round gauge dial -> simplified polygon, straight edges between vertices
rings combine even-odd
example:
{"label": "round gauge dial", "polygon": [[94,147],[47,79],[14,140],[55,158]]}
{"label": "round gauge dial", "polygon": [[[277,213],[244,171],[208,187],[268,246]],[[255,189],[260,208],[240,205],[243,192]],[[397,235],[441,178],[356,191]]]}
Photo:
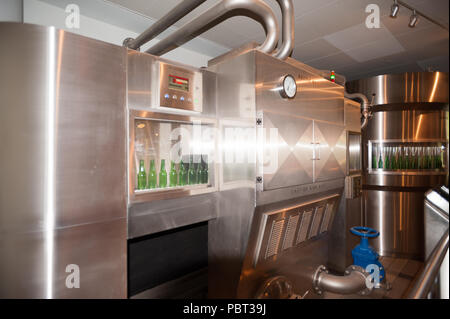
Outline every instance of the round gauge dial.
{"label": "round gauge dial", "polygon": [[297,87],[295,79],[292,75],[286,75],[283,80],[282,85],[282,90],[280,91],[283,98],[294,98],[297,92]]}

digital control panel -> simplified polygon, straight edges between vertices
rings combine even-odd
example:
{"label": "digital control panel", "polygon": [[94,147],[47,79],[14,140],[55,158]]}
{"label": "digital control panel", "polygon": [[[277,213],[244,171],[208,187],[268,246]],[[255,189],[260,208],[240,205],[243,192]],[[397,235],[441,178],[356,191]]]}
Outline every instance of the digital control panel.
{"label": "digital control panel", "polygon": [[199,71],[191,70],[170,64],[161,62],[159,63],[160,71],[159,103],[161,107],[165,107],[200,112],[202,112],[202,103],[203,97],[202,92],[203,80],[202,73]]}

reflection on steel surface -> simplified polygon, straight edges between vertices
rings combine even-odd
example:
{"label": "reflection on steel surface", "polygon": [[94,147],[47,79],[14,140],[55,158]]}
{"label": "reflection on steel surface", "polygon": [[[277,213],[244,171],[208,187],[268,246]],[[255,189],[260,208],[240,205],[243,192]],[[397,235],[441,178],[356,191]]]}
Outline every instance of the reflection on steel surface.
{"label": "reflection on steel surface", "polygon": [[[363,132],[363,190],[366,225],[380,231],[380,237],[373,240],[373,245],[381,255],[406,257],[423,259],[424,255],[423,206],[424,190],[448,182],[448,74],[440,72],[411,72],[403,74],[383,75],[348,83],[348,90],[359,91],[369,96],[375,93],[373,112],[373,117]],[[423,159],[434,152],[440,147],[440,160],[437,166],[431,162],[426,164]],[[408,160],[398,165],[401,158]]]}
{"label": "reflection on steel surface", "polygon": [[[52,28],[19,23],[0,23],[0,40],[9,45],[1,47],[0,94],[3,100],[0,109],[1,152],[9,156],[0,156],[0,194],[8,194],[0,200],[0,298],[126,298],[126,148],[126,106],[126,49]],[[65,284],[67,264],[77,264],[80,268],[80,288],[68,289]]]}
{"label": "reflection on steel surface", "polygon": [[444,72],[408,72],[406,73],[379,75],[374,77],[348,82],[346,86],[349,92],[360,92],[368,97],[372,97],[375,93],[374,106],[374,111],[376,111],[378,106],[390,104],[395,108],[410,103],[435,103],[448,104],[449,99],[448,92],[448,73]]}

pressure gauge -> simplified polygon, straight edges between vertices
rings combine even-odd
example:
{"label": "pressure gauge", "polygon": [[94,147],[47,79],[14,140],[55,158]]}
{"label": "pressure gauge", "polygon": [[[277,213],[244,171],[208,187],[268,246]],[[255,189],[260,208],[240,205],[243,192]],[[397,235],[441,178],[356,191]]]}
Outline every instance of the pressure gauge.
{"label": "pressure gauge", "polygon": [[280,91],[280,93],[283,98],[287,98],[291,99],[295,97],[297,90],[296,82],[294,77],[291,75],[286,75],[283,79],[282,84],[282,88]]}

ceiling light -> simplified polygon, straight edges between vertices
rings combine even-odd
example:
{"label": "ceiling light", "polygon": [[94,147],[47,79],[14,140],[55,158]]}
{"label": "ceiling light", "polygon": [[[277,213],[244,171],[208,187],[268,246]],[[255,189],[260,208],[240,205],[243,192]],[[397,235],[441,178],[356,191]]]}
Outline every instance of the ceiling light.
{"label": "ceiling light", "polygon": [[416,15],[416,10],[413,10],[413,13],[410,18],[409,27],[413,28],[417,24],[418,18],[417,13]]}
{"label": "ceiling light", "polygon": [[399,6],[397,2],[397,0],[394,0],[394,4],[391,7],[391,12],[390,17],[395,18],[397,17],[399,10]]}

